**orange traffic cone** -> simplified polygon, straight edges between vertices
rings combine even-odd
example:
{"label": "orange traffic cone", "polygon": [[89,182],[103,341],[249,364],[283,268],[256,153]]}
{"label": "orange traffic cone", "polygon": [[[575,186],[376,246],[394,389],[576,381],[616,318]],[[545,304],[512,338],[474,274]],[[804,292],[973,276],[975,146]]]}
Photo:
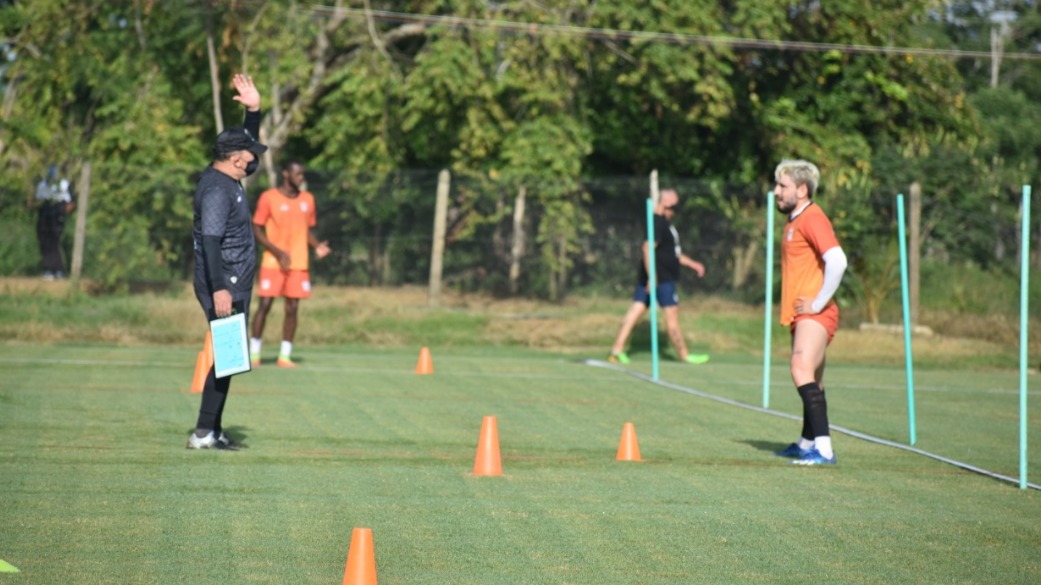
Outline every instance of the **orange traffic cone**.
{"label": "orange traffic cone", "polygon": [[342,585],[377,585],[377,577],[372,532],[371,528],[353,528],[351,542],[343,578]]}
{"label": "orange traffic cone", "polygon": [[213,358],[212,337],[210,332],[207,332],[204,341],[204,349],[197,354],[195,370],[193,377],[192,385],[190,389],[190,393],[203,393],[205,382],[209,371],[213,365]]}
{"label": "orange traffic cone", "polygon": [[212,342],[212,336],[211,332],[207,331],[204,341],[203,353],[206,360],[206,369],[208,370],[214,365],[214,354]]}
{"label": "orange traffic cone", "polygon": [[203,351],[198,352],[192,384],[190,391],[192,393],[202,393],[204,388],[209,369],[206,364],[206,359]]}
{"label": "orange traffic cone", "polygon": [[634,425],[630,421],[623,424],[623,430],[616,457],[617,461],[642,461],[640,454],[637,438]]}
{"label": "orange traffic cone", "polygon": [[484,416],[482,423],[473,470],[473,474],[479,476],[502,476],[502,470],[496,416]]}
{"label": "orange traffic cone", "polygon": [[416,366],[415,373],[422,375],[434,373],[431,354],[428,347],[423,346],[420,352],[419,359]]}

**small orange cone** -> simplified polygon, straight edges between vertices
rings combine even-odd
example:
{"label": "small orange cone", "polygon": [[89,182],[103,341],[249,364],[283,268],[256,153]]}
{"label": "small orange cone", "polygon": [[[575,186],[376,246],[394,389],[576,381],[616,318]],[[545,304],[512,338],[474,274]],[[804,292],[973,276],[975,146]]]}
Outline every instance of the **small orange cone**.
{"label": "small orange cone", "polygon": [[497,427],[497,420],[495,416],[484,416],[482,423],[473,470],[473,474],[479,476],[502,476],[502,470]]}
{"label": "small orange cone", "polygon": [[415,373],[422,375],[434,373],[431,354],[428,347],[423,346],[420,352],[419,359],[416,366]]}
{"label": "small orange cone", "polygon": [[642,461],[640,454],[639,447],[634,425],[630,421],[623,424],[623,430],[616,457],[617,461]]}
{"label": "small orange cone", "polygon": [[198,352],[192,384],[190,391],[192,393],[202,393],[204,388],[209,369],[206,364],[205,352],[201,351]]}
{"label": "small orange cone", "polygon": [[356,528],[353,531],[343,578],[342,585],[377,585],[377,577],[372,532],[370,528]]}

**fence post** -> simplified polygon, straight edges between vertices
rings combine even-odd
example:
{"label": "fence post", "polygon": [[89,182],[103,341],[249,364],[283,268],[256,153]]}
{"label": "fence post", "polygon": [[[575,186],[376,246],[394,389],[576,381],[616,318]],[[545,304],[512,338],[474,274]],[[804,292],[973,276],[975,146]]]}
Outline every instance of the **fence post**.
{"label": "fence post", "polygon": [[78,288],[78,283],[81,276],[84,250],[87,214],[92,168],[89,160],[83,163],[77,189],[77,201],[76,218],[70,274],[73,289]]}
{"label": "fence post", "polygon": [[511,262],[509,272],[509,287],[511,295],[517,294],[519,287],[519,283],[521,258],[524,254],[525,244],[524,221],[526,197],[526,187],[522,185],[519,189],[515,202],[513,217],[513,238],[511,250]]}
{"label": "fence post", "polygon": [[438,176],[432,246],[429,284],[428,303],[432,308],[439,305],[442,282],[443,256],[445,244],[446,222],[448,198],[450,183],[450,174],[447,169],[443,169]]}
{"label": "fence post", "polygon": [[909,270],[910,320],[912,325],[916,325],[919,321],[920,287],[920,277],[921,255],[920,251],[921,239],[921,185],[916,181],[911,184],[909,192],[909,225],[908,252]]}

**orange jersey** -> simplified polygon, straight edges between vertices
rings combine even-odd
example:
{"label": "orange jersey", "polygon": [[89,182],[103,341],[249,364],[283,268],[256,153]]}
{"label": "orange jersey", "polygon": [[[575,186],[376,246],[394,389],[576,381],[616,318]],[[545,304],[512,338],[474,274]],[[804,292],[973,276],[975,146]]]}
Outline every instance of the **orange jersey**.
{"label": "orange jersey", "polygon": [[[818,205],[811,203],[785,225],[781,247],[781,264],[782,272],[780,320],[781,325],[789,325],[795,317],[795,302],[798,297],[815,298],[821,290],[824,279],[824,263],[822,257],[825,252],[839,245],[830,221]],[[833,304],[835,300],[830,300],[829,305]]]}
{"label": "orange jersey", "polygon": [[[309,270],[309,252],[308,248],[309,230],[316,225],[316,216],[314,198],[310,192],[302,191],[295,197],[287,197],[278,188],[265,190],[259,198],[253,218],[253,224],[264,227],[266,237],[276,247],[288,253],[291,259],[289,270]],[[281,269],[278,259],[270,250],[264,249],[261,267]]]}

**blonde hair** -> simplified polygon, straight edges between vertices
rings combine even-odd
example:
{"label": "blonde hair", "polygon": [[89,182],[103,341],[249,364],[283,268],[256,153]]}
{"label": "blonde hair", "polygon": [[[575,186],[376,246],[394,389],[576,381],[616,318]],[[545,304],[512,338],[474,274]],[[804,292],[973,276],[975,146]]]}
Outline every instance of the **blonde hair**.
{"label": "blonde hair", "polygon": [[810,162],[803,160],[786,160],[781,161],[775,169],[775,179],[779,179],[783,176],[789,176],[797,185],[806,185],[808,190],[809,197],[812,198],[816,191],[820,180],[820,172],[816,165]]}

